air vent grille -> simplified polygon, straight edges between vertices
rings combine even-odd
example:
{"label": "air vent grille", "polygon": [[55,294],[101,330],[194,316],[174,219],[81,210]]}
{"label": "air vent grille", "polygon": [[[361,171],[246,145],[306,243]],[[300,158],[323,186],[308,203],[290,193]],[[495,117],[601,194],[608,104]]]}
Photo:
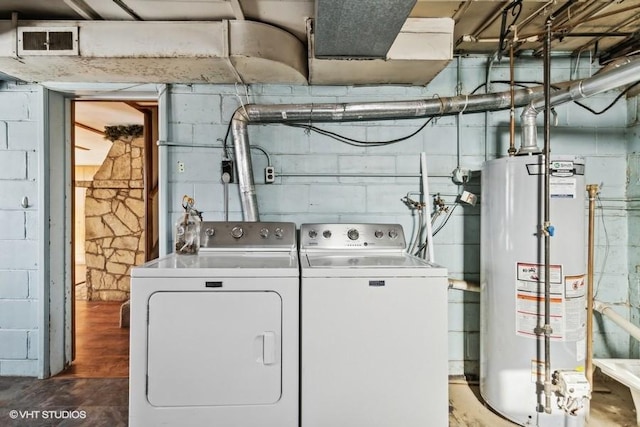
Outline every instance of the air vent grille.
{"label": "air vent grille", "polygon": [[78,55],[78,27],[52,27],[48,28],[40,27],[18,27],[18,56],[39,55]]}

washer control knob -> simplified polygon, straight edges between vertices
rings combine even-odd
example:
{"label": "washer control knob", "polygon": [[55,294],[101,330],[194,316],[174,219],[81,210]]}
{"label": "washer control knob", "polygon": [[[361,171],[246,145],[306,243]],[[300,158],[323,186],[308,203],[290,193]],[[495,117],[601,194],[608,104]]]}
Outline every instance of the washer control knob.
{"label": "washer control knob", "polygon": [[281,239],[282,239],[284,235],[284,231],[283,229],[278,227],[278,228],[275,229],[274,234],[276,238]]}
{"label": "washer control knob", "polygon": [[383,237],[384,235],[383,231],[381,230],[377,230],[374,232],[374,236],[379,239]]}
{"label": "washer control knob", "polygon": [[266,228],[262,228],[259,232],[260,237],[262,237],[264,239],[268,237],[269,235],[269,230]]}
{"label": "washer control knob", "polygon": [[398,233],[396,229],[390,229],[388,233],[389,237],[392,239],[396,239],[398,237]]}
{"label": "washer control knob", "polygon": [[215,229],[211,228],[207,228],[205,231],[205,234],[209,237],[211,237],[215,235]]}
{"label": "washer control knob", "polygon": [[309,230],[308,235],[310,238],[315,239],[317,236],[317,231],[313,229],[311,230]]}
{"label": "washer control knob", "polygon": [[359,233],[357,229],[350,229],[349,231],[348,229],[347,235],[350,240],[357,240],[359,237]]}
{"label": "washer control knob", "polygon": [[330,238],[332,234],[330,230],[324,230],[323,233],[323,237],[328,239],[329,238]]}
{"label": "washer control knob", "polygon": [[244,234],[244,232],[243,228],[239,226],[234,226],[231,231],[231,236],[236,239],[237,239],[241,238]]}

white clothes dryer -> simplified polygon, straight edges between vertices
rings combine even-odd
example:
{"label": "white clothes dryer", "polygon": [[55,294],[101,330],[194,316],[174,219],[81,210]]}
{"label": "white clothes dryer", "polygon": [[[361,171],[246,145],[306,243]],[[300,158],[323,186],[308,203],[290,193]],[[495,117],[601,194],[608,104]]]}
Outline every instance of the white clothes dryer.
{"label": "white clothes dryer", "polygon": [[301,297],[301,427],[443,427],[448,425],[448,385],[447,270],[406,253],[406,245],[402,226],[395,224],[302,224],[300,231]]}
{"label": "white clothes dryer", "polygon": [[294,223],[245,223],[203,222],[200,253],[196,255],[169,255],[132,269],[131,300],[129,426],[296,427],[299,423],[299,270],[296,241],[296,229]]}

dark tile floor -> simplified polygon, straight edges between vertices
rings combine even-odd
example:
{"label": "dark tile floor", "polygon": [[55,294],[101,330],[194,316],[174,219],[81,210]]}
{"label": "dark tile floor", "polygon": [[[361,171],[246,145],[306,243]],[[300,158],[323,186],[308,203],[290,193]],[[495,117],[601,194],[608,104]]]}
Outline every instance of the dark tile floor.
{"label": "dark tile floor", "polygon": [[39,380],[31,378],[0,377],[0,426],[5,427],[101,426],[110,427],[127,426],[128,410],[128,380],[119,378],[93,379],[56,379]]}

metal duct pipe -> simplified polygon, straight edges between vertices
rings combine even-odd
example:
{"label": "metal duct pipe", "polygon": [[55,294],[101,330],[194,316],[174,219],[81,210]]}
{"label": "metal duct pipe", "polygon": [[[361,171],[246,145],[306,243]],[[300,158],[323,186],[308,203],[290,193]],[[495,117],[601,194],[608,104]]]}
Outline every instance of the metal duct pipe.
{"label": "metal duct pipe", "polygon": [[237,167],[237,172],[244,220],[256,222],[260,220],[257,206],[257,202],[250,151],[250,145],[248,136],[247,121],[242,116],[238,114],[239,110],[237,110],[232,119],[232,133],[234,145],[234,151]]}
{"label": "metal duct pipe", "polygon": [[[259,216],[251,162],[247,127],[250,123],[333,122],[365,121],[411,119],[453,114],[504,110],[511,106],[511,91],[468,96],[462,95],[452,97],[407,101],[352,103],[259,105],[254,104],[244,105],[237,109],[232,119],[232,133],[235,152],[243,214],[246,221],[259,221]],[[576,82],[567,82],[554,85],[563,88],[551,95],[551,103],[555,105],[565,102],[586,97],[640,80],[640,60],[636,59],[616,68]],[[514,91],[513,102],[516,107],[521,107],[533,102],[542,101],[544,94],[542,86]]]}
{"label": "metal duct pipe", "polygon": [[539,154],[541,151],[537,143],[537,130],[536,119],[539,112],[534,103],[530,103],[527,107],[524,108],[521,117],[521,124],[522,138],[520,147],[518,151],[518,155],[529,154]]}
{"label": "metal duct pipe", "polygon": [[577,81],[571,84],[565,89],[552,94],[550,100],[551,106],[558,105],[567,102],[592,96],[605,91],[624,86],[640,80],[640,59],[636,59],[632,60],[628,58],[625,61],[614,67],[605,71],[598,73],[592,77]]}

